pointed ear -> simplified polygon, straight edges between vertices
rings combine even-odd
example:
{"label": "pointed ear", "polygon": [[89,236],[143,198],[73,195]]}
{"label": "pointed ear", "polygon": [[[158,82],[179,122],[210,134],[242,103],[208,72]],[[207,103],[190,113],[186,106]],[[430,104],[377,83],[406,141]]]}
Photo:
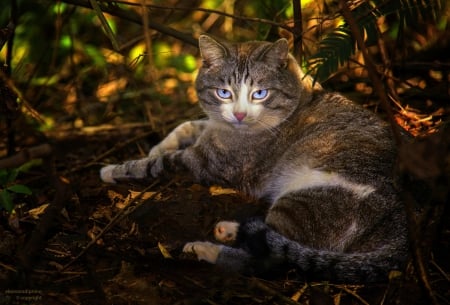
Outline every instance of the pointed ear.
{"label": "pointed ear", "polygon": [[264,55],[264,59],[268,62],[276,65],[279,67],[283,68],[287,66],[289,58],[289,46],[288,42],[285,38],[281,38],[275,42],[265,51]]}
{"label": "pointed ear", "polygon": [[215,65],[216,64],[220,64],[222,61],[228,54],[227,48],[221,43],[206,35],[201,35],[198,40],[199,44],[200,53],[203,60],[203,64],[207,66]]}

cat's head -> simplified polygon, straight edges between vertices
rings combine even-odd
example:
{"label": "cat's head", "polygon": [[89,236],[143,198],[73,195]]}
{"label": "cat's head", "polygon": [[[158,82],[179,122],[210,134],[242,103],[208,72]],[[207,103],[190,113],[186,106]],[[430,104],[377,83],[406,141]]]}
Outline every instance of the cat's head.
{"label": "cat's head", "polygon": [[301,78],[304,76],[295,60],[289,53],[287,40],[281,39],[273,43],[258,41],[239,43],[220,42],[203,34],[199,39],[199,46],[203,62],[196,80],[196,87],[201,106],[210,119],[243,130],[274,130],[295,111],[301,99],[309,98]]}

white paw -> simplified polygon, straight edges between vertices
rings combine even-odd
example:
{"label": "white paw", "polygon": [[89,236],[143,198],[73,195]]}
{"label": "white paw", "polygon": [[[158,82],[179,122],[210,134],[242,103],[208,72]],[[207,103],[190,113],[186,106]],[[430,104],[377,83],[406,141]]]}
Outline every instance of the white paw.
{"label": "white paw", "polygon": [[232,242],[236,240],[236,238],[239,228],[239,224],[238,222],[230,221],[221,221],[216,224],[216,225],[214,229],[214,233],[215,239],[221,242],[226,243]]}
{"label": "white paw", "polygon": [[100,177],[104,182],[111,183],[116,183],[116,181],[114,180],[112,172],[116,166],[117,165],[108,165],[106,166],[101,168],[100,173]]}
{"label": "white paw", "polygon": [[220,252],[223,246],[214,244],[209,242],[205,242],[198,241],[194,242],[191,242],[186,244],[183,248],[183,252],[186,253],[192,253],[196,255],[198,259],[199,260],[203,260],[213,264],[216,262]]}

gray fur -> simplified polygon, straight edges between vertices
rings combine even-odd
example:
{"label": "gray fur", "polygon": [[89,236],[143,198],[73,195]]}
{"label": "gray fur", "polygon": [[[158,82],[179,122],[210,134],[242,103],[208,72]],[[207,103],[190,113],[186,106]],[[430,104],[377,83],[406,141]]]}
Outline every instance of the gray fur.
{"label": "gray fur", "polygon": [[[260,224],[268,232],[264,241],[270,249],[265,259],[251,251],[252,239],[240,240],[234,247],[220,246],[198,242],[199,248],[215,247],[210,253],[218,253],[218,257],[207,256],[209,261],[238,270],[259,268],[255,262],[271,265],[274,259],[293,265],[310,277],[348,281],[372,281],[386,279],[389,270],[400,268],[407,252],[405,216],[394,186],[392,175],[396,152],[389,126],[375,115],[336,93],[325,92],[318,84],[313,87],[311,78],[305,76],[294,59],[288,52],[287,40],[282,39],[274,43],[262,42],[231,43],[217,41],[203,34],[199,40],[203,63],[197,78],[196,87],[201,106],[207,115],[209,120],[191,122],[181,125],[151,151],[148,158],[105,167],[100,174],[105,182],[116,182],[122,179],[154,177],[179,170],[188,171],[196,181],[206,184],[219,184],[225,187],[232,187],[271,203],[265,222]],[[245,232],[248,223],[239,229],[241,236],[254,236]],[[184,250],[196,253],[195,242]],[[239,119],[237,113],[246,113],[245,118]],[[261,98],[266,88],[270,94]],[[220,92],[215,89],[227,89]]]}

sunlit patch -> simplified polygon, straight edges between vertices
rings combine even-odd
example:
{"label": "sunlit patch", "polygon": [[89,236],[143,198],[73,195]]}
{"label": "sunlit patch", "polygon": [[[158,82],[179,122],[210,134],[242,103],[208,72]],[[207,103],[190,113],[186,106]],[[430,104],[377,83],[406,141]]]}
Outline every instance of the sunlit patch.
{"label": "sunlit patch", "polygon": [[374,187],[370,185],[355,183],[348,180],[344,177],[334,172],[326,172],[304,166],[300,168],[294,169],[277,179],[275,188],[277,192],[274,196],[273,203],[286,194],[297,191],[308,189],[328,187],[340,187],[354,194],[357,198],[361,199],[365,198],[375,191]]}

